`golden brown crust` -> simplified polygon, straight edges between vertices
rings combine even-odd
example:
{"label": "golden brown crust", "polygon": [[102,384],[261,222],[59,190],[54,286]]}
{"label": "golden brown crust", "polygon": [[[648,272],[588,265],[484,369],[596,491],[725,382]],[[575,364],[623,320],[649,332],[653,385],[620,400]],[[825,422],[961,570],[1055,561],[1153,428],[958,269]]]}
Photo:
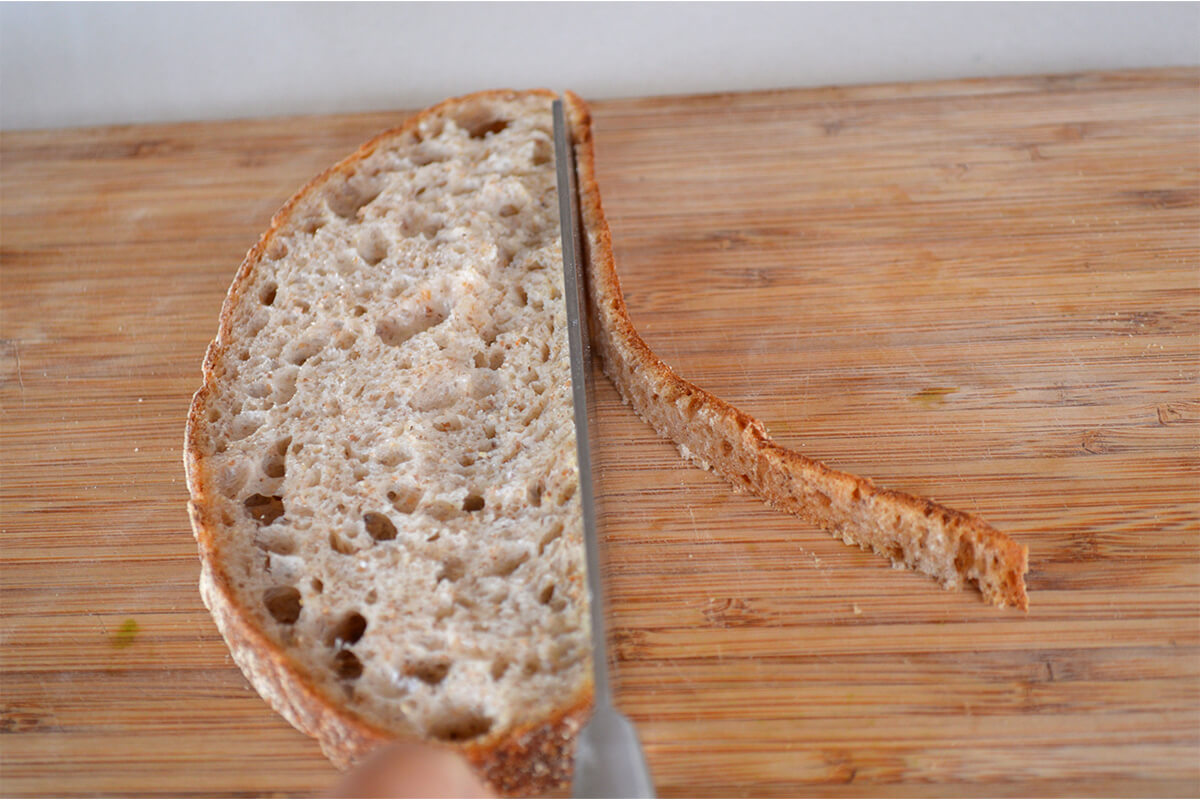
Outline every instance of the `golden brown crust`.
{"label": "golden brown crust", "polygon": [[[525,727],[496,742],[473,743],[464,748],[464,754],[494,788],[506,795],[536,794],[567,786],[571,778],[576,736],[591,714],[593,697],[590,687],[573,702],[557,710],[542,723]],[[530,759],[531,752],[537,754],[537,758]]]}
{"label": "golden brown crust", "polygon": [[567,93],[573,128],[588,263],[594,346],[608,375],[626,401],[663,436],[680,444],[684,454],[730,481],[736,487],[749,490],[776,507],[799,516],[834,533],[848,543],[870,549],[942,581],[948,588],[974,582],[986,599],[996,605],[1027,609],[1024,575],[1027,570],[1027,550],[980,519],[901,492],[877,488],[870,480],[835,470],[773,442],[760,422],[677,375],[651,351],[635,329],[626,309],[614,263],[610,235],[596,180],[590,113],[580,97]]}
{"label": "golden brown crust", "polygon": [[[308,182],[273,217],[268,228],[243,260],[229,289],[219,317],[218,333],[204,356],[202,386],[193,397],[185,433],[184,462],[190,496],[189,512],[201,559],[201,594],[240,669],[268,704],[302,732],[317,739],[325,755],[343,770],[363,759],[384,742],[398,738],[417,735],[413,732],[383,730],[346,709],[344,705],[326,695],[312,678],[257,626],[253,615],[237,601],[218,551],[213,506],[213,477],[205,470],[201,433],[210,398],[220,378],[219,367],[231,343],[233,315],[251,281],[252,273],[300,204],[338,175],[348,173],[381,145],[417,130],[422,120],[452,108],[477,101],[535,95],[554,97],[547,89],[530,91],[492,90],[450,99],[407,119],[404,124],[373,137],[352,154]],[[590,712],[592,694],[590,682],[571,701],[540,722],[518,730],[499,733],[449,748],[459,749],[496,789],[511,794],[538,794],[561,788],[569,778],[574,737]]]}

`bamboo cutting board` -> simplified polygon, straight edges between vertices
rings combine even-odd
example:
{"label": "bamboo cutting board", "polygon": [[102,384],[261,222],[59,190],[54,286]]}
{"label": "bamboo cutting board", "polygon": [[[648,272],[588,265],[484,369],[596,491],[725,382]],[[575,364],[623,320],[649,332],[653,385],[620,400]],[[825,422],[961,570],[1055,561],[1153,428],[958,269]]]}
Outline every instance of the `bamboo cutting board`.
{"label": "bamboo cutting board", "polygon": [[[779,442],[836,466],[980,515],[1030,548],[1030,612],[993,610],[973,592],[950,592],[770,509],[686,465],[600,383],[599,485],[609,546],[618,696],[639,727],[662,795],[1194,795],[1200,792],[1200,215],[1200,70],[1187,69],[596,102],[598,173],[631,312],[650,345],[681,374],[762,419]],[[199,599],[180,453],[185,412],[227,283],[275,209],[307,179],[402,113],[4,134],[2,139],[0,381],[0,795],[324,793],[336,777],[315,746],[270,711],[240,676]]]}

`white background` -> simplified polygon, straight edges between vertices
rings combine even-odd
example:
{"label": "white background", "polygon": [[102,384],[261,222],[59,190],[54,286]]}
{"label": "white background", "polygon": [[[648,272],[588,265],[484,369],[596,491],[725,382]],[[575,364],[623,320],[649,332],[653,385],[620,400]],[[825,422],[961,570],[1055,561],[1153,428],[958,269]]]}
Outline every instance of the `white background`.
{"label": "white background", "polygon": [[422,107],[451,95],[498,86],[571,88],[592,99],[616,97],[1200,64],[1200,3],[975,3],[690,3],[46,4],[4,3],[0,5],[0,128],[15,129],[161,121],[237,118]]}

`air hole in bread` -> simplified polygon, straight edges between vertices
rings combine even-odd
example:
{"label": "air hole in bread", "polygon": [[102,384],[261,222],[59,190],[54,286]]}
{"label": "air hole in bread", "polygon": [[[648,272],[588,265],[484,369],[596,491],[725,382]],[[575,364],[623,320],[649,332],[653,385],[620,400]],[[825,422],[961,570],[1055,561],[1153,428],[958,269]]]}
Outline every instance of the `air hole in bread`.
{"label": "air hole in bread", "polygon": [[367,532],[374,541],[389,541],[395,539],[397,535],[397,529],[393,522],[385,515],[373,512],[364,513],[363,519]]}
{"label": "air hole in bread", "polygon": [[555,584],[551,583],[543,587],[539,594],[539,602],[544,605],[548,605],[551,603],[555,593],[556,588]]}
{"label": "air hole in bread", "polygon": [[324,585],[323,581],[319,578],[314,577],[311,581],[310,585],[312,590],[315,594],[319,594],[323,593]]}
{"label": "air hole in bread", "polygon": [[209,408],[207,414],[207,419],[210,423],[214,423],[218,421],[221,417],[221,413],[220,409],[216,408]]}
{"label": "air hole in bread", "polygon": [[301,595],[298,589],[291,586],[278,586],[267,589],[263,595],[263,602],[266,609],[272,618],[281,624],[293,625],[299,618],[302,607]]}
{"label": "air hole in bread", "polygon": [[410,456],[403,448],[394,447],[384,450],[375,460],[382,466],[391,468],[410,460]]}
{"label": "air hole in bread", "polygon": [[232,422],[230,433],[233,440],[240,440],[246,438],[252,434],[261,427],[265,420],[262,414],[251,412],[239,413]]}
{"label": "air hole in bread", "polygon": [[243,505],[252,518],[261,525],[268,525],[274,522],[285,513],[282,497],[278,496],[265,496],[261,494],[252,494],[244,500]]}
{"label": "air hole in bread", "polygon": [[366,313],[367,309],[362,305],[361,304],[354,306],[351,310],[351,315],[354,317],[361,317]]}
{"label": "air hole in bread", "polygon": [[272,451],[268,453],[263,462],[263,471],[266,476],[272,478],[283,478],[286,473],[286,466],[285,462],[287,450],[291,443],[291,437],[286,437],[277,441]]}
{"label": "air hole in bread", "polygon": [[476,103],[465,107],[455,115],[454,120],[461,129],[466,131],[472,139],[483,139],[489,135],[499,133],[509,126],[509,121],[497,115],[495,109],[483,103]]}
{"label": "air hole in bread", "polygon": [[289,536],[280,535],[261,541],[256,541],[257,545],[268,552],[280,555],[291,555],[295,550],[295,541]]}
{"label": "air hole in bread", "polygon": [[347,350],[353,347],[357,339],[356,335],[349,331],[343,331],[337,335],[334,341],[335,346],[341,350]]}
{"label": "air hole in bread", "polygon": [[467,452],[460,455],[459,460],[459,464],[464,467],[470,467],[474,465],[477,460],[474,454]]}
{"label": "air hole in bread", "polygon": [[323,345],[318,340],[311,339],[304,339],[293,343],[285,350],[284,359],[295,366],[301,366],[311,358],[321,351]]}
{"label": "air hole in bread", "polygon": [[544,490],[544,484],[540,481],[527,488],[527,497],[529,504],[533,507],[540,507]]}
{"label": "air hole in bread", "polygon": [[270,378],[274,389],[273,400],[278,406],[290,401],[296,392],[298,375],[298,370],[294,365],[276,370]]}
{"label": "air hole in bread", "polygon": [[357,656],[351,651],[346,649],[338,650],[335,656],[333,665],[334,671],[338,678],[351,681],[355,680],[361,676],[363,671],[363,665]]}
{"label": "air hole in bread", "polygon": [[374,589],[370,589],[364,599],[364,602],[368,605],[373,605],[377,602],[378,598],[378,592]]}
{"label": "air hole in bread", "polygon": [[500,680],[509,669],[510,663],[507,659],[501,658],[493,662],[491,666],[490,673],[492,680],[496,681]]}
{"label": "air hole in bread", "polygon": [[734,448],[732,443],[726,440],[723,440],[721,445],[722,455],[727,456],[732,453]]}
{"label": "air hole in bread", "polygon": [[390,346],[399,346],[414,336],[438,325],[446,319],[447,313],[445,309],[433,307],[425,307],[420,311],[413,314],[401,316],[395,315],[385,317],[376,324],[376,333],[384,343]]}
{"label": "air hole in bread", "polygon": [[272,282],[267,284],[260,290],[259,295],[260,302],[265,306],[272,306],[277,296],[277,285]]}
{"label": "air hole in bread", "polygon": [[272,238],[266,249],[266,255],[269,260],[280,260],[288,255],[289,249],[285,241],[276,236]]}
{"label": "air hole in bread", "polygon": [[961,573],[968,566],[973,564],[975,560],[974,544],[969,540],[964,538],[960,540],[954,562],[956,570]]}
{"label": "air hole in bread", "polygon": [[422,495],[421,490],[409,487],[389,491],[386,496],[396,511],[405,514],[411,514],[416,510],[420,502]]}
{"label": "air hole in bread", "polygon": [[310,235],[315,235],[324,225],[326,221],[323,214],[315,211],[312,211],[298,221],[297,228],[304,233]]}
{"label": "air hole in bread", "polygon": [[538,139],[534,144],[530,159],[531,166],[541,166],[549,163],[553,157],[553,148],[550,142],[544,139]]}
{"label": "air hole in bread", "polygon": [[484,735],[490,731],[494,723],[492,719],[481,713],[469,711],[463,711],[442,717],[431,724],[428,731],[431,737],[446,741],[459,742],[474,739]]}
{"label": "air hole in bread", "polygon": [[377,228],[370,228],[358,237],[356,244],[356,249],[359,255],[368,266],[375,266],[385,259],[388,253],[389,242],[385,234]]}
{"label": "air hole in bread", "polygon": [[405,671],[406,676],[413,677],[430,686],[436,686],[443,682],[452,667],[448,661],[437,660],[416,662],[406,666]]}
{"label": "air hole in bread", "polygon": [[342,649],[342,645],[352,645],[358,642],[364,634],[368,624],[366,618],[357,611],[346,613],[327,635],[327,642],[332,646]]}
{"label": "air hole in bread", "polygon": [[479,400],[494,394],[501,389],[500,380],[492,369],[476,369],[471,376],[469,390],[471,398]]}
{"label": "air hole in bread", "polygon": [[436,584],[444,580],[451,582],[455,582],[461,579],[465,573],[465,565],[459,558],[451,557],[443,561],[441,570],[436,579]]}
{"label": "air hole in bread", "polygon": [[444,415],[433,422],[432,428],[441,432],[449,432],[462,430],[464,426],[462,418],[456,415]]}
{"label": "air hole in bread", "polygon": [[427,216],[413,216],[405,219],[400,231],[406,236],[411,237],[421,236],[430,241],[434,240],[445,226],[445,220],[439,216],[429,215]]}
{"label": "air hole in bread", "polygon": [[271,394],[272,388],[268,381],[264,380],[259,380],[249,385],[246,391],[248,396],[257,399],[262,399],[267,397]]}
{"label": "air hole in bread", "polygon": [[543,342],[540,348],[540,357],[542,362],[545,363],[549,361],[551,353],[550,347],[547,343]]}
{"label": "air hole in bread", "polygon": [[461,512],[461,506],[451,504],[443,500],[435,500],[429,504],[424,508],[424,512],[429,516],[438,521],[446,522],[459,516]]}
{"label": "air hole in bread", "polygon": [[503,218],[511,217],[517,215],[521,209],[517,205],[509,203],[509,204],[502,205],[498,211],[499,216]]}
{"label": "air hole in bread", "polygon": [[490,574],[497,577],[506,578],[510,576],[522,565],[528,560],[530,554],[522,552],[498,560]]}
{"label": "air hole in bread", "polygon": [[395,300],[405,293],[411,286],[411,282],[406,279],[402,276],[397,275],[392,282],[388,284],[384,293],[388,299]]}
{"label": "air hole in bread", "polygon": [[544,410],[544,402],[540,402],[533,405],[524,415],[522,419],[522,425],[526,427],[530,426],[532,422],[540,417]]}
{"label": "air hole in bread", "polygon": [[422,121],[420,128],[414,131],[414,142],[419,143],[428,139],[435,139],[441,136],[445,128],[445,120],[440,116],[431,116]]}
{"label": "air hole in bread", "polygon": [[462,507],[465,512],[474,512],[482,510],[485,506],[485,499],[480,495],[476,493],[470,493],[464,499]]}
{"label": "air hole in bread", "polygon": [[505,352],[501,349],[493,348],[490,353],[487,366],[493,370],[497,370],[504,364],[505,358]]}
{"label": "air hole in bread", "polygon": [[574,496],[577,488],[576,484],[572,483],[567,485],[561,493],[558,502],[564,505],[570,501]]}
{"label": "air hole in bread", "polygon": [[358,553],[358,548],[344,538],[337,532],[330,532],[329,537],[330,547],[336,552],[343,555],[352,555]]}
{"label": "air hole in bread", "polygon": [[380,188],[374,183],[356,176],[333,186],[325,195],[326,204],[333,213],[345,219],[355,219],[359,214],[360,210],[371,202],[379,195]]}
{"label": "air hole in bread", "polygon": [[409,154],[409,158],[414,165],[418,167],[425,166],[432,163],[436,163],[446,161],[449,156],[444,152],[434,143],[427,143],[413,149],[413,151]]}
{"label": "air hole in bread", "polygon": [[249,339],[256,337],[266,326],[270,319],[269,312],[261,308],[253,314],[246,324],[246,338]]}
{"label": "air hole in bread", "polygon": [[554,541],[561,537],[564,531],[564,526],[562,522],[555,522],[539,542],[539,555],[543,554],[548,546]]}

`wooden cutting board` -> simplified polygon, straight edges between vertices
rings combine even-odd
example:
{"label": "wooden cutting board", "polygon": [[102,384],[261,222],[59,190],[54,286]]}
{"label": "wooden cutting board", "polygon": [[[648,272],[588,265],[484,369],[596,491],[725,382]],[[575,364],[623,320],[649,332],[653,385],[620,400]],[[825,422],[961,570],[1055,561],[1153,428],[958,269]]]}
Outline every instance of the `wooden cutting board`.
{"label": "wooden cutting board", "polygon": [[[1197,795],[1200,780],[1200,70],[1180,69],[596,102],[599,175],[632,316],[653,348],[681,374],[761,418],[781,443],[834,465],[981,515],[1030,548],[1030,612],[991,609],[974,592],[950,592],[773,510],[686,465],[601,384],[599,479],[607,519],[620,702],[638,724],[662,795]],[[336,776],[315,745],[271,712],[239,674],[199,599],[180,453],[186,409],[227,283],[275,209],[311,176],[405,114],[380,114],[3,134],[0,278],[0,795],[321,794]]]}

